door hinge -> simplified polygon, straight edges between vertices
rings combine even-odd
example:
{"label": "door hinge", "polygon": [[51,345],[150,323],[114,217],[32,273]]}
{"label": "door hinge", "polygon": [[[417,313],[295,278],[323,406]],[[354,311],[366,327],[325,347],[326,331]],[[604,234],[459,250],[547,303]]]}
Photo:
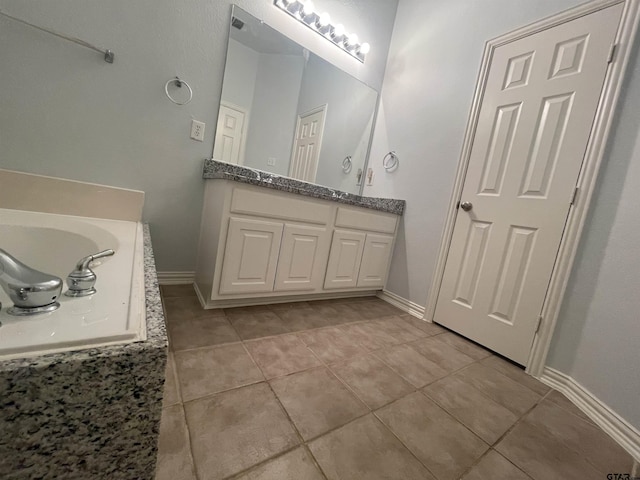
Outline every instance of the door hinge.
{"label": "door hinge", "polygon": [[538,318],[536,328],[534,334],[537,334],[540,328],[542,321],[543,318],[541,314]]}
{"label": "door hinge", "polygon": [[575,187],[573,194],[571,199],[570,206],[575,204],[579,189],[579,187]]}
{"label": "door hinge", "polygon": [[611,44],[610,49],[608,55],[607,62],[608,64],[612,63],[615,59],[616,52],[618,44],[614,43],[615,44]]}

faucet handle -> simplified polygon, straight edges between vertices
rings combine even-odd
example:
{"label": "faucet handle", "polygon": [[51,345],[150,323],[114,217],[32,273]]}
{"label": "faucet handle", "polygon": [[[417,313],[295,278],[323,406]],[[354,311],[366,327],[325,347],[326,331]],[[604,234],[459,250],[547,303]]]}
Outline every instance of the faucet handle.
{"label": "faucet handle", "polygon": [[97,279],[96,275],[89,267],[90,263],[95,260],[101,258],[114,255],[116,251],[109,249],[82,258],[78,262],[75,269],[67,276],[67,284],[69,288],[65,293],[66,296],[73,297],[79,297],[91,295],[97,292],[94,286]]}
{"label": "faucet handle", "polygon": [[95,254],[84,257],[80,260],[78,262],[76,266],[76,270],[89,270],[89,264],[95,260],[105,257],[114,255],[115,251],[111,249],[106,250],[102,251]]}

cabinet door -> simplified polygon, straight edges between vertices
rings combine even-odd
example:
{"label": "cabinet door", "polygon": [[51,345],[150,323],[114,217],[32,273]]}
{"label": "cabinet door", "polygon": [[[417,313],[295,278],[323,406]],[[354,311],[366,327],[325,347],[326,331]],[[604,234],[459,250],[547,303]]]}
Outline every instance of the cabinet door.
{"label": "cabinet door", "polygon": [[312,290],[321,288],[324,271],[326,266],[329,242],[327,228],[285,224],[278,262],[274,291],[303,290]]}
{"label": "cabinet door", "polygon": [[262,292],[268,292],[273,291],[278,255],[283,229],[282,223],[236,218],[230,218],[224,257],[220,287],[220,294],[228,294]]}
{"label": "cabinet door", "polygon": [[352,288],[357,286],[358,274],[362,256],[366,235],[363,233],[340,230],[335,230],[332,241],[324,287],[325,289]]}
{"label": "cabinet door", "polygon": [[392,251],[393,237],[387,235],[367,234],[363,252],[362,259],[357,282],[357,287],[365,287],[382,288],[385,282]]}

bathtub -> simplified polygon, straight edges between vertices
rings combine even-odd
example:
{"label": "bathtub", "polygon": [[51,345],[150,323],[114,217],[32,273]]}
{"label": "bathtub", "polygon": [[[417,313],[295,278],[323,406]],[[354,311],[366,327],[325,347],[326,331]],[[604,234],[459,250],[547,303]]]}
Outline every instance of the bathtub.
{"label": "bathtub", "polygon": [[146,339],[144,272],[143,228],[141,223],[12,210],[0,209],[0,247],[30,267],[65,279],[82,257],[107,249],[115,249],[116,255],[95,261],[92,267],[97,276],[96,294],[86,297],[74,298],[63,295],[59,296],[60,308],[54,312],[24,317],[10,316],[6,310],[13,304],[6,293],[0,287],[0,301],[2,305],[0,312],[0,360],[34,356],[49,353],[75,350],[106,345],[129,343]]}

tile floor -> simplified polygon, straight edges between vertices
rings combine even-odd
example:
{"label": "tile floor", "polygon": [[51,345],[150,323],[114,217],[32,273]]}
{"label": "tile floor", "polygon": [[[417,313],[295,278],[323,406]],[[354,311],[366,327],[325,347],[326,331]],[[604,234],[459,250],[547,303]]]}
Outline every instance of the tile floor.
{"label": "tile floor", "polygon": [[436,325],[422,322],[375,298],[311,302],[207,311],[201,309],[191,286],[162,287],[170,341],[156,479],[178,480],[235,478],[245,480],[365,479],[492,480],[607,479],[607,473],[630,473],[633,460],[562,395],[555,392],[498,356]]}

